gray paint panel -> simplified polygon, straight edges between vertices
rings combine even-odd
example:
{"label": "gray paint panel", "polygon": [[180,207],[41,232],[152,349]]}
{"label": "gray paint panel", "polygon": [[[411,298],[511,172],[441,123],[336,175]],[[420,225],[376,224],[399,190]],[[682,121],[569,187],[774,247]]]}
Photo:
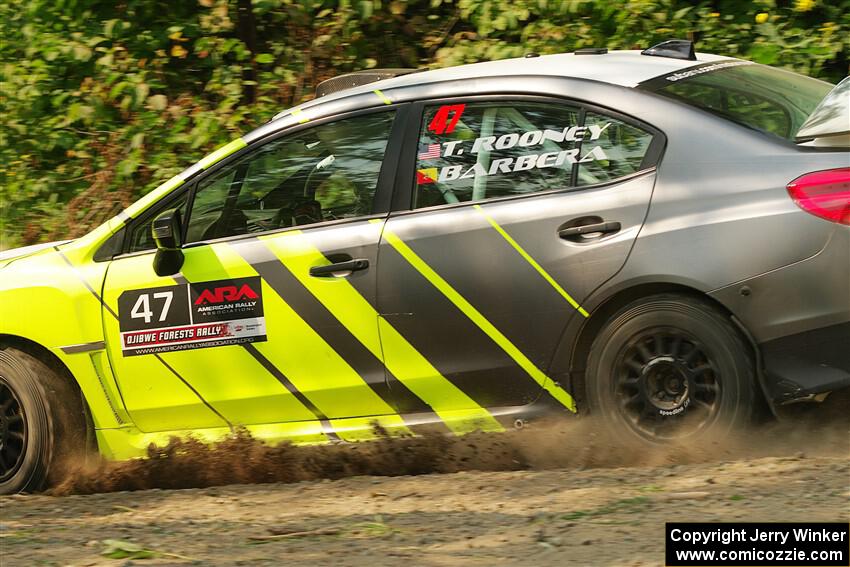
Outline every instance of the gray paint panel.
{"label": "gray paint panel", "polygon": [[[801,262],[748,279],[743,280],[714,291],[710,294],[734,312],[750,331],[758,342],[770,341],[781,337],[850,321],[850,227],[836,227],[836,232],[821,252]],[[846,342],[846,348],[850,350],[850,335]]]}
{"label": "gray paint panel", "polygon": [[[546,370],[566,322],[573,316],[579,316],[575,308],[491,226],[483,213],[469,205],[392,216],[388,226],[411,246],[428,264],[444,277],[541,369]],[[655,177],[652,172],[625,182],[601,187],[482,203],[482,211],[494,220],[569,294],[580,303],[596,287],[616,273],[624,262],[646,214]],[[579,244],[558,238],[558,227],[573,218],[596,215],[623,224],[620,232],[601,239]]]}

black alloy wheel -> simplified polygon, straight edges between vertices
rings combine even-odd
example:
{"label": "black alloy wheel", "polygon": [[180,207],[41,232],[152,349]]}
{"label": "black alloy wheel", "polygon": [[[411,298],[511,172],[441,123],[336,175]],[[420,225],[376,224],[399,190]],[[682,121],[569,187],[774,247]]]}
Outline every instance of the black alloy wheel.
{"label": "black alloy wheel", "polygon": [[641,299],[623,307],[606,322],[593,341],[589,354],[585,378],[586,410],[602,418],[605,427],[618,438],[653,443],[662,443],[676,439],[719,438],[750,423],[755,410],[756,400],[752,350],[728,315],[704,298],[687,295],[662,294]]}
{"label": "black alloy wheel", "polygon": [[27,427],[26,418],[20,401],[5,378],[0,375],[0,482],[6,481],[17,472],[23,461],[27,445]]}
{"label": "black alloy wheel", "polygon": [[703,429],[718,415],[721,383],[717,365],[706,352],[705,346],[695,337],[684,331],[668,327],[645,330],[633,337],[620,352],[616,364],[616,394],[622,411],[636,429],[646,436],[659,439],[675,437],[690,431]]}

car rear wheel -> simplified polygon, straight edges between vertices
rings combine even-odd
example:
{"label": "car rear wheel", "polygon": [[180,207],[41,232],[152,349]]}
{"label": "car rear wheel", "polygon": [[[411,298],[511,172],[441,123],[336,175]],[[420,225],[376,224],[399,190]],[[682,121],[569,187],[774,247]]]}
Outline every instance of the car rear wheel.
{"label": "car rear wheel", "polygon": [[755,379],[750,351],[738,331],[726,316],[706,301],[693,297],[668,294],[649,297],[626,306],[610,319],[593,342],[589,356],[586,383],[587,402],[591,413],[602,416],[605,423],[617,437],[648,442],[662,442],[674,439],[723,436],[750,423],[755,405]]}
{"label": "car rear wheel", "polygon": [[86,422],[79,394],[67,379],[41,361],[18,349],[8,347],[0,349],[0,494],[41,490],[48,482],[60,479],[62,467],[68,464],[73,455],[81,455],[85,447]]}

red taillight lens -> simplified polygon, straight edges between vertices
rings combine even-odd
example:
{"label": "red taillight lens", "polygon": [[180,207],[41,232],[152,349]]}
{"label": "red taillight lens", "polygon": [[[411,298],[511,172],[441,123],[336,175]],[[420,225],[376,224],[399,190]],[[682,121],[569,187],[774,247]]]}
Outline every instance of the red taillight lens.
{"label": "red taillight lens", "polygon": [[799,177],[787,184],[788,192],[798,206],[805,211],[822,218],[841,224],[850,225],[850,167],[813,172]]}

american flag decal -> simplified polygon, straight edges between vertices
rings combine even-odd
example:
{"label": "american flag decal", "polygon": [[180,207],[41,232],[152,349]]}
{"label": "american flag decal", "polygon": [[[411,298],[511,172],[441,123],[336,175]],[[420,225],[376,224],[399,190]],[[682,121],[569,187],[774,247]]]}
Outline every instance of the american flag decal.
{"label": "american flag decal", "polygon": [[420,160],[435,159],[441,156],[441,144],[429,144],[427,145],[420,145],[419,149],[418,158]]}

